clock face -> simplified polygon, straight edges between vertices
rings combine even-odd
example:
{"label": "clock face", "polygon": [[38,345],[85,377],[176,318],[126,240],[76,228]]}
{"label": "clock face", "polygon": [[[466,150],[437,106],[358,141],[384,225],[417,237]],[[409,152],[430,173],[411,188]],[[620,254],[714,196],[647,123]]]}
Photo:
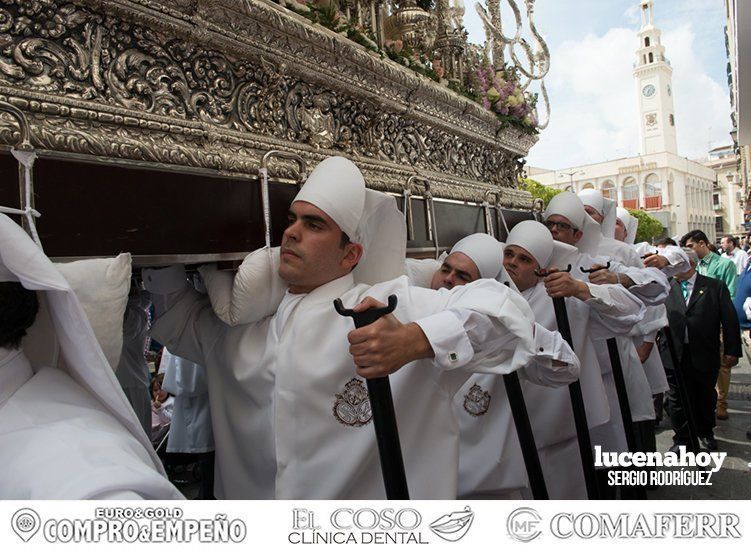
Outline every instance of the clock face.
{"label": "clock face", "polygon": [[653,96],[656,90],[655,89],[654,85],[650,84],[649,84],[645,86],[644,87],[642,91],[642,92],[645,97],[649,97]]}

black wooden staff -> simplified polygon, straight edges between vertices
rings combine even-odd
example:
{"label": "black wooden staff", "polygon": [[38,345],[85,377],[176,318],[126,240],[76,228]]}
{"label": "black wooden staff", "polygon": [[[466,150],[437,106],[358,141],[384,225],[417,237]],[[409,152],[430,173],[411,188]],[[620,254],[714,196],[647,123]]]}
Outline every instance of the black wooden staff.
{"label": "black wooden staff", "polygon": [[689,399],[686,383],[677,353],[671,330],[669,326],[663,327],[663,337],[665,337],[669,352],[673,365],[674,373],[679,395],[686,418],[689,435],[689,442],[693,452],[699,452],[700,450],[698,439],[698,435],[692,409],[692,404]]}
{"label": "black wooden staff", "polygon": [[[599,494],[592,451],[592,447],[580,382],[577,380],[568,385],[580,452],[588,499],[593,500],[599,499]],[[574,352],[573,341],[564,297],[558,298],[552,298],[558,330]],[[570,264],[565,272],[571,272]],[[546,276],[539,273],[535,273],[539,276]]]}
{"label": "black wooden staff", "polygon": [[[547,500],[549,497],[532,429],[517,372],[515,371],[503,375],[503,379],[523,457],[533,497],[537,500]],[[509,281],[503,283],[509,288]]]}
{"label": "black wooden staff", "polygon": [[[389,500],[409,500],[409,494],[391,391],[389,379],[385,377],[366,380],[370,401],[386,495]],[[334,300],[334,306],[339,315],[352,317],[356,328],[360,328],[373,323],[381,317],[394,311],[397,304],[397,296],[392,294],[388,299],[388,306],[383,308],[373,308],[360,312],[355,312],[351,309],[344,308],[340,299]]]}
{"label": "black wooden staff", "polygon": [[517,372],[515,371],[502,376],[504,381],[510,407],[518,436],[527,474],[534,500],[545,500],[549,498],[539,457]]}
{"label": "black wooden staff", "polygon": [[[634,428],[621,360],[616,339],[610,337],[607,341],[607,346],[612,368],[623,426],[628,448],[631,453],[644,450],[637,447]],[[646,490],[644,486],[637,486],[635,492],[638,499],[646,499]]]}

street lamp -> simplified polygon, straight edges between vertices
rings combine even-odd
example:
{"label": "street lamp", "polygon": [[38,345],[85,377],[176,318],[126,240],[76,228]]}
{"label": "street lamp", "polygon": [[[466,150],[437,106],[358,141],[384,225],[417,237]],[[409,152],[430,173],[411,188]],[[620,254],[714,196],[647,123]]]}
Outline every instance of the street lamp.
{"label": "street lamp", "polygon": [[562,172],[558,174],[558,177],[566,176],[566,174],[569,178],[569,181],[572,193],[573,191],[573,177],[577,175],[584,175],[585,172],[582,170],[577,170],[579,171]]}

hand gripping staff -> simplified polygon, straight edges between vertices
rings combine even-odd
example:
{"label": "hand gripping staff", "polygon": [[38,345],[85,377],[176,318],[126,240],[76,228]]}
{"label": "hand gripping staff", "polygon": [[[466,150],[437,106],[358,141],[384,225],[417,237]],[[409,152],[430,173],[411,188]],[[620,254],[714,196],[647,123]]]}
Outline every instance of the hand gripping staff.
{"label": "hand gripping staff", "polygon": [[[366,380],[369,395],[381,466],[387,498],[391,500],[408,500],[409,496],[392,396],[389,379],[385,377]],[[373,308],[360,312],[355,312],[351,309],[344,308],[340,299],[334,299],[334,307],[338,314],[352,317],[356,328],[360,328],[371,324],[381,317],[394,311],[397,304],[397,296],[392,294],[388,299],[388,306],[383,308]]]}
{"label": "hand gripping staff", "polygon": [[[592,448],[580,382],[577,380],[568,385],[582,464],[588,498],[589,500],[599,499],[599,495],[592,452]],[[558,330],[571,349],[575,351],[564,297],[558,298],[552,298]],[[569,265],[565,272],[571,272],[571,265]],[[537,276],[548,276],[536,271]]]}

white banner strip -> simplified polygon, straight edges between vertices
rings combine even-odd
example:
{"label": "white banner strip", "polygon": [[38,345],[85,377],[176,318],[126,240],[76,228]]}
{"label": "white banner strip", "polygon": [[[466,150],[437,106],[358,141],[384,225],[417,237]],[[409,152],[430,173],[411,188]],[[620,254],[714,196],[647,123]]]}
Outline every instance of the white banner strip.
{"label": "white banner strip", "polygon": [[11,548],[75,545],[139,547],[202,547],[213,546],[259,548],[368,546],[495,547],[611,547],[616,540],[620,547],[702,547],[722,545],[723,549],[749,547],[745,537],[751,506],[741,501],[570,501],[438,501],[382,502],[302,501],[152,502],[146,503],[118,502],[0,501],[0,547]]}

